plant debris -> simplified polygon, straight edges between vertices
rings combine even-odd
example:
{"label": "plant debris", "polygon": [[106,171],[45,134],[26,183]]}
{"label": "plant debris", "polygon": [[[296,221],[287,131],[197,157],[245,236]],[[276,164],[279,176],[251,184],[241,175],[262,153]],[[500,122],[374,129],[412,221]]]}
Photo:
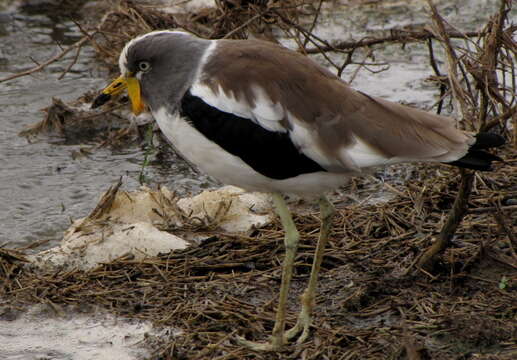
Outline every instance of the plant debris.
{"label": "plant debris", "polygon": [[[289,359],[304,355],[307,359],[338,358],[376,359],[390,353],[395,358],[407,351],[407,341],[413,342],[422,358],[449,359],[472,353],[480,358],[509,359],[515,357],[517,266],[506,234],[497,230],[499,226],[490,210],[492,200],[486,198],[493,190],[479,182],[470,200],[472,211],[467,214],[450,246],[429,274],[414,273],[410,271],[421,253],[439,232],[444,218],[437,208],[445,210],[451,206],[456,188],[426,180],[402,191],[396,198],[384,204],[339,206],[337,219],[333,224],[331,241],[323,263],[311,340],[298,347],[290,345],[280,354],[259,354],[237,346],[233,341],[233,335],[238,334],[254,340],[263,340],[273,327],[283,254],[283,231],[279,222],[246,236],[232,236],[215,231],[204,233],[210,237],[199,245],[139,261],[123,257],[89,271],[64,271],[41,273],[24,266],[17,256],[0,256],[1,295],[14,307],[35,303],[50,303],[56,306],[95,303],[119,315],[151,321],[157,325],[181,329],[182,333],[167,339],[154,339],[154,359],[203,358],[228,358]],[[317,212],[312,211],[304,215],[294,215],[302,237],[289,304],[288,324],[294,325],[299,304],[298,299],[308,279],[319,223]],[[517,196],[516,188],[498,195],[502,204]],[[517,184],[517,171],[502,171],[507,177],[507,185]],[[515,219],[508,205],[501,205],[507,219]],[[503,274],[507,278],[504,290],[498,286]]]}

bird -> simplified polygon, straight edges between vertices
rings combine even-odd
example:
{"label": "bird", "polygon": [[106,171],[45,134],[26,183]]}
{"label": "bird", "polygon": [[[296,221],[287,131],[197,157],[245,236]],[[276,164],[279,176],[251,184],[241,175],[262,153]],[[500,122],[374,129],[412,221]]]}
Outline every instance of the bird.
{"label": "bird", "polygon": [[[246,190],[271,193],[274,205],[285,233],[285,255],[282,266],[282,276],[274,327],[267,342],[255,342],[239,337],[237,343],[258,351],[278,351],[292,339],[302,343],[309,338],[318,276],[335,209],[325,194],[343,184],[351,177],[363,175],[378,167],[405,162],[437,162],[477,170],[487,171],[492,169],[492,162],[502,160],[484,149],[504,145],[504,138],[490,133],[471,133],[457,129],[454,119],[374,97],[353,89],[345,81],[303,54],[274,43],[259,40],[205,39],[181,30],[163,30],[146,33],[130,40],[119,54],[120,76],[100,92],[92,104],[95,109],[127,90],[133,114],[138,115],[147,107],[164,135],[183,157],[202,171],[226,184],[237,186]],[[319,200],[321,226],[308,285],[301,297],[301,310],[293,327],[286,330],[286,305],[300,235],[284,198],[285,193]]]}

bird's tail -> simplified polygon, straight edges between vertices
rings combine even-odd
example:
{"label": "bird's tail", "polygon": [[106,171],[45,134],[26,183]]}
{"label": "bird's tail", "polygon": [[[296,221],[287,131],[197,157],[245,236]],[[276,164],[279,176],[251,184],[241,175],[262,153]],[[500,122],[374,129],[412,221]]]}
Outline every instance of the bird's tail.
{"label": "bird's tail", "polygon": [[483,150],[501,146],[505,144],[505,139],[498,135],[490,133],[482,132],[476,135],[476,141],[469,149],[468,153],[460,159],[446,163],[448,164],[464,168],[483,171],[492,171],[492,161],[504,161],[499,157]]}

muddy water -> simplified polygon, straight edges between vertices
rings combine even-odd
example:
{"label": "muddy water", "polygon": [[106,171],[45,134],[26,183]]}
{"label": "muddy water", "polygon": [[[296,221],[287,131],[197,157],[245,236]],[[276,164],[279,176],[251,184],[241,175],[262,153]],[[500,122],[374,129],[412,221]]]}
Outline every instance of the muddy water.
{"label": "muddy water", "polygon": [[[75,161],[70,156],[72,151],[79,149],[80,145],[62,145],[59,139],[44,139],[32,144],[17,135],[24,127],[43,119],[41,109],[49,105],[52,96],[72,101],[86,90],[97,88],[103,84],[103,80],[90,72],[91,51],[85,51],[74,71],[62,80],[56,80],[66,63],[51,65],[47,71],[0,84],[0,115],[2,122],[0,133],[0,220],[0,244],[8,243],[9,247],[25,245],[35,240],[57,240],[69,223],[68,214],[77,217],[84,215],[93,204],[100,191],[122,174],[134,172],[138,169],[138,151],[125,154],[111,154],[106,151],[94,154],[90,159]],[[18,12],[8,12],[2,16],[1,30],[0,77],[34,67],[34,61],[40,62],[58,53],[59,49],[55,42],[66,45],[75,41],[80,37],[73,24],[65,22],[57,23],[44,16],[28,16]]]}
{"label": "muddy water", "polygon": [[[136,188],[144,154],[141,148],[136,147],[117,152],[108,149],[97,151],[87,158],[73,159],[71,155],[85,145],[65,143],[59,138],[42,138],[31,144],[24,138],[17,135],[25,126],[40,121],[44,115],[41,109],[50,105],[52,96],[68,101],[74,100],[86,91],[101,88],[105,83],[104,73],[95,66],[91,49],[83,48],[78,62],[62,80],[57,79],[73,58],[73,53],[63,60],[49,66],[46,71],[0,84],[0,163],[0,246],[17,247],[41,240],[50,240],[44,247],[55,246],[70,223],[70,217],[76,218],[84,216],[93,208],[101,193],[122,175],[126,188]],[[64,46],[78,40],[81,36],[76,26],[71,22],[50,17],[46,15],[27,15],[12,7],[7,9],[0,4],[0,78],[35,66],[34,60],[39,63],[61,51],[57,44]],[[195,191],[208,184],[206,178],[198,177],[183,164],[172,164],[171,168],[150,166],[147,170],[147,177],[155,183],[175,184],[175,188],[181,191]],[[174,171],[179,167],[183,170],[179,173]]]}

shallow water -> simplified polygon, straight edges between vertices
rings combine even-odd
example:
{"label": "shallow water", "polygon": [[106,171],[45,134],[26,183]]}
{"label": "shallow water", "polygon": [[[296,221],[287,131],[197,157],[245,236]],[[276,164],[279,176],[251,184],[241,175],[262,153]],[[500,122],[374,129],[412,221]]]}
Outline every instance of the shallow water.
{"label": "shallow water", "polygon": [[[3,121],[0,133],[0,198],[4,200],[0,206],[0,244],[8,243],[9,247],[21,246],[36,240],[57,240],[69,223],[68,216],[81,217],[93,206],[99,193],[122,174],[137,170],[138,163],[127,161],[137,156],[137,152],[126,154],[109,154],[106,150],[95,153],[90,159],[72,160],[71,152],[79,149],[80,145],[60,145],[58,139],[45,139],[31,144],[24,138],[17,135],[25,126],[41,120],[44,115],[40,110],[49,105],[52,97],[59,97],[66,101],[74,100],[85,91],[103,86],[104,81],[88,71],[92,50],[86,50],[75,70],[62,80],[56,79],[68,62],[51,65],[47,71],[1,84],[0,115]],[[6,14],[2,26],[2,64],[0,68],[0,78],[35,66],[31,58],[39,62],[58,53],[57,41],[63,44],[72,43],[80,37],[72,23],[55,23],[45,16],[28,16],[15,12]]]}
{"label": "shallow water", "polygon": [[139,359],[149,356],[149,352],[141,347],[142,341],[150,335],[159,335],[158,331],[153,329],[150,323],[140,321],[117,318],[112,315],[101,312],[96,314],[87,314],[75,311],[70,311],[58,315],[47,305],[42,304],[33,306],[20,317],[8,315],[2,316],[2,325],[0,329],[0,359],[5,360],[39,359],[68,360],[112,359],[123,360],[132,360]]}
{"label": "shallow water", "polygon": [[[64,143],[62,139],[41,137],[34,144],[17,135],[26,126],[39,121],[45,116],[41,109],[50,105],[53,96],[66,101],[73,101],[88,90],[98,90],[106,84],[105,74],[94,65],[93,50],[84,47],[78,62],[62,80],[57,79],[76,54],[71,53],[63,60],[49,66],[45,71],[0,84],[0,116],[2,123],[0,136],[0,246],[19,247],[37,241],[50,240],[42,248],[56,245],[62,236],[62,232],[70,225],[70,218],[84,217],[94,207],[101,193],[122,176],[125,187],[133,189],[139,186],[138,180],[144,153],[140,146],[118,151],[103,149],[94,152],[91,156],[73,160],[72,153],[85,145]],[[5,10],[0,16],[0,78],[16,72],[29,69],[59,52],[58,43],[64,46],[80,39],[81,35],[76,26],[72,23],[42,15],[26,15],[17,10]],[[206,177],[197,177],[183,163],[146,168],[147,177],[154,183],[175,184],[175,188],[181,191],[195,191],[209,184]],[[179,167],[183,171],[175,172]]]}

